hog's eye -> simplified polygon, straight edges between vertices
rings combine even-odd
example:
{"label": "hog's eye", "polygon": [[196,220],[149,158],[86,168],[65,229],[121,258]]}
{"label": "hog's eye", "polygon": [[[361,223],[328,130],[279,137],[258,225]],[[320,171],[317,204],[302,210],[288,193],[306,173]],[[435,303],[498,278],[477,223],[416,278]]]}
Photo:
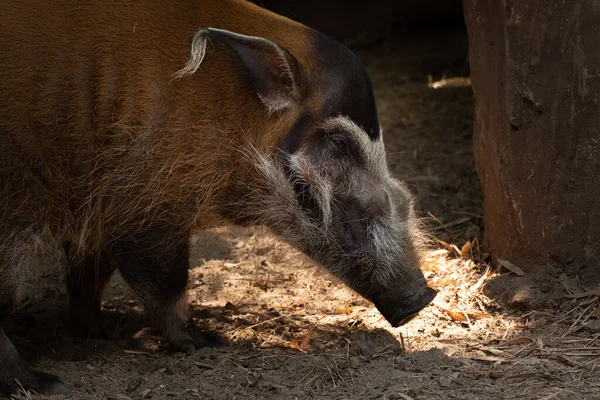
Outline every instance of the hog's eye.
{"label": "hog's eye", "polygon": [[335,148],[342,152],[346,152],[346,148],[347,148],[346,142],[344,139],[337,137],[329,137],[330,142],[335,146]]}

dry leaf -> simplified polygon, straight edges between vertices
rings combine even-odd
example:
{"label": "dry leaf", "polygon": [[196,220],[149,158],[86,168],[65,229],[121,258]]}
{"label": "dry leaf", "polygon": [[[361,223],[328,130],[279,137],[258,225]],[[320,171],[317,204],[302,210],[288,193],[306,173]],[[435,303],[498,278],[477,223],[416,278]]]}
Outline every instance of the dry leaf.
{"label": "dry leaf", "polygon": [[300,347],[298,343],[298,339],[294,337],[292,337],[290,341],[290,346],[293,348],[300,350]]}
{"label": "dry leaf", "polygon": [[342,314],[350,313],[354,311],[362,311],[367,310],[367,307],[363,306],[352,306],[350,307],[342,308],[337,311]]}
{"label": "dry leaf", "polygon": [[445,308],[440,306],[438,306],[439,308],[445,312],[452,318],[455,320],[460,321],[467,321],[468,319],[465,313],[451,310]]}
{"label": "dry leaf", "polygon": [[500,259],[498,259],[498,262],[505,268],[516,275],[520,277],[525,275],[524,271],[519,267],[509,261]]}
{"label": "dry leaf", "polygon": [[314,328],[313,328],[309,330],[309,332],[301,339],[303,340],[299,341],[299,338],[293,337],[290,341],[290,345],[291,347],[301,351],[307,351],[307,350],[309,346],[309,342],[313,334],[314,330]]}
{"label": "dry leaf", "polygon": [[460,251],[461,257],[464,259],[471,259],[472,257],[472,246],[470,241],[467,241],[462,247]]}
{"label": "dry leaf", "polygon": [[451,310],[443,307],[436,304],[437,307],[442,310],[455,320],[463,322],[469,320],[469,318],[477,319],[484,318],[488,318],[492,315],[487,313],[481,312],[457,311]]}
{"label": "dry leaf", "polygon": [[492,317],[492,315],[488,313],[480,312],[466,312],[467,315],[472,318],[477,319],[484,318],[488,318]]}
{"label": "dry leaf", "polygon": [[447,242],[440,240],[438,240],[439,243],[451,252],[454,253],[458,256],[462,255],[461,254],[460,250],[456,245],[447,243]]}
{"label": "dry leaf", "polygon": [[306,352],[309,346],[309,342],[312,336],[313,336],[314,328],[311,328],[307,334],[305,336],[300,344],[299,349]]}

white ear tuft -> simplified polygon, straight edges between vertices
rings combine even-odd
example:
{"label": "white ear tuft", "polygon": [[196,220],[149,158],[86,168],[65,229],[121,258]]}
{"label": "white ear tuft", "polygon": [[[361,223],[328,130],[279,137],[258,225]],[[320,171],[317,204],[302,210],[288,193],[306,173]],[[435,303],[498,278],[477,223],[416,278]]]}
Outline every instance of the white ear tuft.
{"label": "white ear tuft", "polygon": [[177,79],[179,79],[192,74],[196,72],[200,66],[205,56],[206,52],[207,43],[208,35],[208,30],[199,30],[195,35],[192,41],[191,51],[190,54],[190,58],[185,67],[178,71],[172,75]]}

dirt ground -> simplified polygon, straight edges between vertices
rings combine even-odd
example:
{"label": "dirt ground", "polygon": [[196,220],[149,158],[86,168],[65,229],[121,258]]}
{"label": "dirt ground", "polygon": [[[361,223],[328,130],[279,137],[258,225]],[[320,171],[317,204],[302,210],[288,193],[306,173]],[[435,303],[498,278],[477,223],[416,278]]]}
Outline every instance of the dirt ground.
{"label": "dirt ground", "polygon": [[59,375],[74,388],[71,399],[311,399],[600,399],[600,293],[565,279],[564,286],[569,296],[559,299],[556,309],[539,311],[508,310],[482,293],[482,285],[496,274],[485,263],[485,250],[476,246],[481,235],[481,196],[471,154],[472,102],[468,79],[451,79],[467,75],[464,32],[436,34],[409,34],[403,39],[393,39],[369,51],[358,49],[374,80],[391,169],[395,176],[406,181],[417,196],[419,211],[434,236],[446,244],[433,240],[424,269],[428,279],[440,292],[435,302],[402,328],[390,328],[373,306],[320,270],[314,263],[260,229],[219,228],[194,237],[189,292],[196,323],[220,336],[226,345],[202,349],[190,354],[171,352],[141,314],[141,307],[117,276],[103,305],[107,328],[114,341],[70,338],[65,329],[66,301],[65,290],[54,275],[43,278],[37,295],[25,299],[9,331],[18,347],[36,368]]}

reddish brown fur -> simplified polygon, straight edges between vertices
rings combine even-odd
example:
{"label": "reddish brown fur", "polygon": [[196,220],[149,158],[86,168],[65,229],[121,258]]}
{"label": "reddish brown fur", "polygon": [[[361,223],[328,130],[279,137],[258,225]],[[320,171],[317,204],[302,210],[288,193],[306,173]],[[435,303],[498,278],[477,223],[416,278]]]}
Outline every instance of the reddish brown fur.
{"label": "reddish brown fur", "polygon": [[[213,27],[278,40],[310,73],[312,62],[308,28],[241,0],[94,2],[28,0],[3,4],[0,20],[0,274],[0,395],[8,393],[16,377],[27,387],[46,393],[66,393],[69,389],[56,378],[30,370],[2,331],[2,323],[11,312],[20,291],[32,281],[29,276],[36,264],[66,264],[74,332],[84,334],[101,333],[99,301],[104,286],[117,263],[126,267],[120,271],[141,297],[145,306],[172,346],[189,351],[206,340],[188,321],[185,285],[187,278],[187,237],[192,229],[209,227],[229,213],[229,207],[250,191],[251,179],[258,175],[247,154],[273,154],[275,147],[298,117],[299,109],[286,110],[285,115],[268,114],[231,49],[214,41],[198,73],[176,80],[173,75],[185,66],[194,34],[201,28]],[[159,279],[162,274],[169,276],[163,283]],[[63,243],[69,247],[64,255]]]}
{"label": "reddish brown fur", "polygon": [[[107,234],[116,235],[137,228],[132,226],[162,219],[186,228],[207,223],[211,216],[207,211],[224,201],[222,188],[242,185],[247,173],[237,150],[249,141],[267,153],[296,118],[295,112],[286,113],[285,117],[266,115],[255,93],[251,91],[239,63],[227,48],[215,41],[198,74],[182,80],[173,79],[173,73],[182,68],[189,55],[191,38],[199,28],[209,26],[227,29],[240,33],[275,38],[309,69],[311,64],[309,43],[305,27],[244,1],[199,1],[170,2],[137,1],[125,6],[121,3],[89,2],[84,3],[31,1],[5,5],[0,21],[5,48],[0,49],[0,73],[3,77],[0,89],[0,124],[24,150],[27,157],[34,155],[32,165],[48,192],[44,220],[51,221],[56,233],[86,249],[102,245]],[[3,173],[10,174],[19,166],[1,159]],[[203,176],[198,175],[198,163],[202,163]],[[255,132],[264,132],[260,137],[247,137]],[[28,20],[27,26],[13,23]],[[285,35],[292,29],[295,35]]]}

